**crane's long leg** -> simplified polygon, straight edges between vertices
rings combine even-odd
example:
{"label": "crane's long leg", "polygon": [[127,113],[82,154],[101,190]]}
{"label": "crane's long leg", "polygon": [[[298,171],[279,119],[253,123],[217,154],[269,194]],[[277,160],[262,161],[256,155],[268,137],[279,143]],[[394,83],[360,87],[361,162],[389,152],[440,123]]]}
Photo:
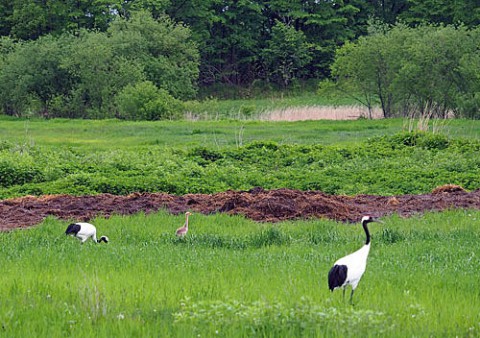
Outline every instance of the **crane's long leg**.
{"label": "crane's long leg", "polygon": [[345,286],[341,289],[343,289],[343,299],[345,302],[345,293],[346,287]]}
{"label": "crane's long leg", "polygon": [[353,305],[355,305],[353,303],[353,299],[354,289],[352,288],[350,299],[350,304]]}

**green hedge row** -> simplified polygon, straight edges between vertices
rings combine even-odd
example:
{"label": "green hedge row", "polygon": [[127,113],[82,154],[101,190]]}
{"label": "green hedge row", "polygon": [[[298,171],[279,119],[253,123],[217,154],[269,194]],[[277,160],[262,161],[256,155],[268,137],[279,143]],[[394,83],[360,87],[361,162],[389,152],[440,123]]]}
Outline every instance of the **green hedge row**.
{"label": "green hedge row", "polygon": [[156,147],[136,151],[124,150],[90,152],[67,148],[54,150],[35,146],[19,149],[13,145],[3,142],[0,151],[0,198],[5,198],[30,194],[34,195],[64,193],[79,195],[105,193],[122,195],[134,192],[164,192],[181,195],[188,193],[214,193],[227,190],[246,190],[259,186],[266,189],[287,188],[306,190],[320,190],[330,194],[375,194],[388,195],[425,193],[442,184],[458,184],[469,190],[480,189],[480,142],[466,139],[451,139],[441,135],[425,133],[402,133],[391,136],[376,137],[355,145],[283,145],[272,142],[254,142],[241,147],[231,147],[220,149],[193,147],[187,149]]}

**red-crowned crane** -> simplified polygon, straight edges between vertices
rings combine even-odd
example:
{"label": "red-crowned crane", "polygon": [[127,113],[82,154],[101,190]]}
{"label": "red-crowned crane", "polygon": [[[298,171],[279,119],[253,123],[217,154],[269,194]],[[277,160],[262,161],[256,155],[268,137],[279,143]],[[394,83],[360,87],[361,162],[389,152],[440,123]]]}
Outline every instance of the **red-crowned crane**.
{"label": "red-crowned crane", "polygon": [[176,230],[176,236],[178,237],[182,237],[182,238],[187,234],[188,230],[188,225],[189,217],[191,214],[191,213],[187,211],[185,214],[185,221],[184,225]]}
{"label": "red-crowned crane", "polygon": [[336,261],[328,274],[328,281],[330,292],[337,288],[343,288],[343,294],[345,297],[345,290],[348,285],[351,285],[352,289],[350,299],[350,303],[353,304],[353,294],[361,278],[365,271],[370,248],[370,233],[367,224],[371,222],[377,222],[384,223],[372,216],[364,216],[361,222],[366,235],[366,242],[364,246],[358,250]]}
{"label": "red-crowned crane", "polygon": [[109,241],[108,237],[102,236],[97,241],[96,232],[96,227],[90,223],[79,222],[68,225],[68,226],[65,232],[66,235],[70,235],[74,236],[79,239],[82,243],[86,242],[91,237],[93,241],[97,243],[103,242],[108,243]]}

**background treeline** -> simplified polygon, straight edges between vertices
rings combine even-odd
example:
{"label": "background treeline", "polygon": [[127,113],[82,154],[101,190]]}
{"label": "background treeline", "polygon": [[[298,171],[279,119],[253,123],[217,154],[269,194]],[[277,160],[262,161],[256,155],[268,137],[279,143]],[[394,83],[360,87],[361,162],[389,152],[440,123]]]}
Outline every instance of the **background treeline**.
{"label": "background treeline", "polygon": [[[1,109],[4,114],[21,116],[26,114],[90,118],[116,117],[132,119],[160,119],[177,117],[184,109],[182,101],[198,97],[198,90],[218,96],[228,94],[227,87],[234,88],[234,95],[248,96],[267,88],[285,89],[302,81],[313,79],[347,78],[362,95],[362,101],[370,106],[379,99],[386,117],[418,109],[444,113],[451,111],[477,117],[479,104],[478,29],[480,9],[476,0],[459,1],[449,0],[359,1],[254,0],[198,0],[170,1],[166,0],[92,1],[27,0],[23,1],[0,1],[0,57]],[[427,93],[420,97],[413,97],[404,89],[427,73],[432,78],[446,69],[453,71],[444,80],[452,83],[449,89],[441,88],[439,93]],[[427,87],[423,81],[415,82],[411,87],[429,91],[436,90],[438,80],[434,78]],[[382,79],[359,80],[373,65]],[[397,28],[398,41],[389,28],[402,21],[404,29]],[[372,55],[354,55],[365,47]],[[433,73],[427,68],[436,66],[442,63]],[[436,98],[447,95],[448,102]],[[426,51],[429,56],[440,51],[435,57],[423,56]],[[399,73],[404,76],[401,81],[396,79]],[[450,45],[455,38],[458,46]]]}

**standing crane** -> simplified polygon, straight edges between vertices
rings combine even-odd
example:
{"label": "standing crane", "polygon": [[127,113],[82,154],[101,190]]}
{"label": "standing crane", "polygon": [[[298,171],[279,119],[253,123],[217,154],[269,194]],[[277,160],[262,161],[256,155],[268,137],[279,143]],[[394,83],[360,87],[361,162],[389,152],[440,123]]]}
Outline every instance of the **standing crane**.
{"label": "standing crane", "polygon": [[93,224],[81,222],[70,224],[67,228],[65,232],[66,235],[70,235],[74,236],[80,240],[82,244],[90,238],[95,242],[99,243],[103,242],[108,243],[109,240],[107,236],[102,236],[97,241],[96,232],[96,228]]}
{"label": "standing crane", "polygon": [[176,236],[179,237],[183,238],[187,233],[188,231],[188,225],[189,217],[191,214],[191,213],[187,211],[185,214],[185,221],[184,225],[176,230]]}
{"label": "standing crane", "polygon": [[343,294],[345,298],[345,290],[348,285],[351,285],[352,289],[350,299],[350,303],[353,304],[353,294],[359,283],[361,278],[365,271],[371,243],[369,230],[366,224],[373,222],[377,222],[384,223],[372,216],[364,216],[361,222],[366,235],[366,242],[364,246],[358,250],[336,261],[328,274],[328,281],[330,292],[337,288],[343,288]]}

